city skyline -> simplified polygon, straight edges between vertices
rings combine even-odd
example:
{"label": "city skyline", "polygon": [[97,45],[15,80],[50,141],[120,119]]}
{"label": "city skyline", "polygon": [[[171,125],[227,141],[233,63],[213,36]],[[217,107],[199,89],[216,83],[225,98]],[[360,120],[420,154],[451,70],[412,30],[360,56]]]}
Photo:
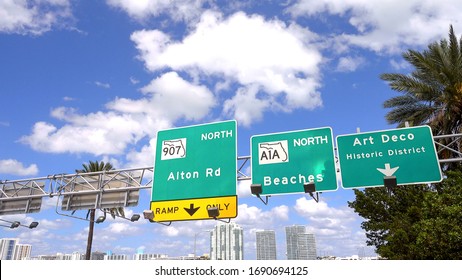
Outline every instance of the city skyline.
{"label": "city skyline", "polygon": [[[397,128],[384,118],[389,111],[383,103],[400,94],[380,78],[383,73],[409,74],[414,70],[401,56],[408,49],[419,51],[426,49],[429,44],[446,38],[451,25],[459,39],[462,29],[462,7],[459,0],[360,1],[306,0],[275,1],[163,0],[126,1],[41,0],[21,1],[0,1],[0,15],[9,15],[0,19],[0,99],[4,105],[0,111],[0,182],[72,174],[90,161],[110,162],[116,169],[153,168],[159,131],[229,120],[237,120],[237,156],[250,156],[252,136],[330,127],[335,141],[337,136]],[[235,187],[237,198],[237,217],[232,220],[243,228],[244,259],[256,259],[256,230],[275,229],[278,259],[286,259],[284,227],[296,224],[306,225],[308,231],[314,233],[319,255],[351,256],[365,249],[365,255],[371,255],[375,248],[366,246],[368,238],[361,224],[365,220],[348,205],[357,198],[353,190],[342,188],[342,181],[329,163],[329,173],[320,170],[298,171],[294,174],[279,174],[265,180],[282,195],[273,195],[265,203],[251,194],[250,181],[239,181]],[[93,251],[111,251],[132,256],[140,249],[172,255],[209,252],[209,237],[198,232],[213,229],[218,223],[214,220],[175,221],[168,227],[142,218],[137,222],[108,216],[103,223],[96,224],[93,237]],[[39,212],[14,214],[4,213],[0,218],[29,225],[34,221],[40,223],[36,229],[1,227],[1,237],[23,239],[33,247],[33,254],[84,251],[88,239],[89,227],[86,217],[87,210],[61,209],[62,196],[50,197],[47,192],[39,205],[37,197],[23,205]],[[140,190],[138,203],[129,204],[124,208],[127,219],[150,208],[153,191],[149,188]],[[304,192],[304,180],[309,178],[328,183],[330,191],[319,193],[318,203]],[[172,192],[179,194],[190,192],[187,184],[177,184]],[[293,181],[300,193],[283,195]],[[371,168],[369,172],[379,174],[384,165]],[[251,176],[251,168],[248,164],[242,172]],[[205,151],[202,156],[206,160],[212,151]],[[215,192],[214,184],[203,186]],[[97,217],[105,214],[97,209]],[[292,164],[294,157],[289,155],[288,160]],[[323,174],[331,174],[328,181]]]}
{"label": "city skyline", "polygon": [[[240,260],[244,259],[243,229],[235,222],[217,224],[213,230],[204,230],[210,234],[209,252],[196,256],[196,252],[173,256],[161,252],[155,253],[145,253],[143,249],[138,250],[131,259],[129,255],[109,250],[104,252],[98,251],[93,251],[91,259],[125,260],[130,259],[136,260],[153,259],[189,259],[202,258],[206,256],[213,260]],[[300,252],[304,252],[305,256],[300,259],[316,259],[316,248],[307,248],[310,246],[316,246],[314,235],[306,232],[306,227],[299,225],[285,226],[286,234],[286,252],[291,252],[292,248],[298,252],[286,254],[287,259],[299,259]],[[256,238],[255,244],[257,260],[276,260],[277,256],[276,235],[274,230],[259,230],[255,232]],[[7,255],[3,252],[8,248],[5,244],[10,244],[9,253],[15,259],[19,259],[15,256],[23,254],[19,251],[25,251],[28,258],[35,257],[31,255],[32,246],[27,244],[19,244],[19,238],[8,239],[2,238],[1,248],[2,256]],[[84,254],[76,251],[71,253],[56,252],[56,256],[66,259],[76,260],[84,257]],[[53,259],[55,255],[42,256],[43,259],[49,258]],[[308,258],[309,253],[314,254],[314,257]],[[196,239],[200,232],[195,235]]]}

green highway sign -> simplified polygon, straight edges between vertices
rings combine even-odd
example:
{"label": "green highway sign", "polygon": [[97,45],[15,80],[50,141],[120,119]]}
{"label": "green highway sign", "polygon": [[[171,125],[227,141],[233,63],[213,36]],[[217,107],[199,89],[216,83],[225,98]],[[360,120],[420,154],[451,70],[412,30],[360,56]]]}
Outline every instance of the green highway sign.
{"label": "green highway sign", "polygon": [[262,195],[297,193],[304,192],[303,183],[314,182],[316,191],[320,192],[327,191],[333,191],[337,189],[336,173],[334,159],[334,148],[332,130],[330,127],[321,128],[262,135],[258,135],[251,137],[251,172],[252,184],[261,184],[262,188]]}
{"label": "green highway sign", "polygon": [[442,181],[442,176],[430,126],[419,126],[413,127],[337,136],[337,144],[341,175],[342,187],[347,188],[367,187],[384,186],[383,180],[385,176],[395,176],[398,185],[438,182]]}
{"label": "green highway sign", "polygon": [[154,213],[154,221],[167,221],[209,219],[206,209],[210,207],[220,207],[220,218],[235,218],[237,214],[237,198],[236,194],[237,178],[237,153],[236,120],[166,130],[158,132],[154,170],[154,175],[151,202],[151,209]]}

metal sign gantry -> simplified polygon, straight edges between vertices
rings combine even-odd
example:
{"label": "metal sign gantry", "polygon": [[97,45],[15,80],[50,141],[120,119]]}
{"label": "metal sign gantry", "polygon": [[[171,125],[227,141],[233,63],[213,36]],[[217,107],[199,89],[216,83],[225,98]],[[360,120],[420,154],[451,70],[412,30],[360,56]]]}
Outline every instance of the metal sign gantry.
{"label": "metal sign gantry", "polygon": [[[70,211],[85,209],[93,209],[123,207],[128,207],[137,205],[139,196],[139,190],[144,189],[151,189],[153,180],[153,167],[142,167],[138,168],[133,168],[98,172],[67,174],[56,174],[43,177],[13,180],[0,180],[0,215],[21,214],[39,212],[43,198],[49,198],[58,197],[58,202],[62,202],[61,210]],[[237,157],[238,166],[237,175],[237,181],[246,180],[250,180],[250,176],[246,175],[246,170],[250,164],[249,160],[250,156]]]}
{"label": "metal sign gantry", "polygon": [[[100,172],[69,174],[58,174],[35,178],[12,180],[0,180],[0,215],[20,214],[39,212],[43,198],[50,198],[57,197],[65,202],[62,206],[62,210],[92,209],[102,207],[108,208],[112,205],[107,203],[106,198],[120,206],[127,207],[136,205],[134,201],[138,198],[133,194],[142,189],[151,189],[153,178],[153,166]],[[462,161],[461,145],[462,141],[462,133],[457,134],[434,136],[433,138],[438,154],[449,153],[450,157],[438,160],[440,164],[445,164]],[[238,165],[237,176],[237,181],[251,180],[251,176],[247,174],[250,164],[251,156],[237,156]],[[93,195],[90,202],[87,197],[82,201],[78,201],[85,195]],[[111,194],[118,194],[115,199],[111,198]]]}

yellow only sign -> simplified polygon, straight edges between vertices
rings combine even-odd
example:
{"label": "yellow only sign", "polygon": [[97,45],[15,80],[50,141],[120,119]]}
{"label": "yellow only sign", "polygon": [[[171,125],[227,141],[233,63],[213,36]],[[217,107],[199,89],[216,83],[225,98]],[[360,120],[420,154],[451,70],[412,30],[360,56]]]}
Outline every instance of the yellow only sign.
{"label": "yellow only sign", "polygon": [[150,209],[154,212],[154,221],[157,222],[183,221],[188,220],[194,220],[213,219],[213,217],[209,217],[208,209],[212,207],[218,208],[219,214],[216,218],[219,219],[237,218],[237,196],[225,196],[223,197],[201,198],[166,201],[151,201],[151,205]]}

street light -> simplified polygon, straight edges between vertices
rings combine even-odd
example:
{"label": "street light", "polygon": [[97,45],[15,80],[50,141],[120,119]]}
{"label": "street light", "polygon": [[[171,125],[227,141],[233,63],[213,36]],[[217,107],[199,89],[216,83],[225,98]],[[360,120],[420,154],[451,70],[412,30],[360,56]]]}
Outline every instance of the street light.
{"label": "street light", "polygon": [[218,207],[210,207],[206,210],[208,211],[208,215],[209,217],[215,219],[216,221],[219,215],[220,214],[219,209]]}
{"label": "street light", "polygon": [[[138,214],[134,214],[130,217],[132,218],[127,218],[123,216],[116,214],[115,213],[115,217],[116,217],[131,221],[132,222],[138,221],[140,219],[140,215]],[[100,223],[104,222],[106,218],[106,214],[109,213],[104,209],[99,209],[104,213],[103,216],[98,217],[96,221],[94,222],[99,223]]]}
{"label": "street light", "polygon": [[36,228],[39,224],[40,223],[36,222],[37,221],[31,222],[31,224],[27,226],[26,225],[22,225],[19,221],[10,221],[2,219],[0,219],[0,221],[6,222],[11,224],[9,226],[5,225],[0,225],[0,226],[7,227],[12,229],[14,228],[18,228],[19,226],[26,227],[30,229]]}
{"label": "street light", "polygon": [[99,216],[95,222],[98,224],[104,222],[106,218],[106,217],[105,213],[103,216]]}
{"label": "street light", "polygon": [[36,228],[39,224],[38,222],[34,221],[35,222],[31,222],[31,224],[27,227],[30,229]]}
{"label": "street light", "polygon": [[[319,195],[317,191],[316,193],[316,186],[314,182],[308,182],[303,185],[304,189],[304,192],[309,194],[316,202],[319,202]],[[316,195],[316,197],[315,197],[313,193],[317,194]]]}
{"label": "street light", "polygon": [[20,226],[20,222],[16,221],[12,222],[11,223],[8,227],[8,225],[0,225],[0,226],[4,227],[11,228],[11,229],[16,228]]}
{"label": "street light", "polygon": [[151,210],[144,210],[143,213],[144,219],[146,219],[150,221],[150,222],[154,222],[154,212]]}
{"label": "street light", "polygon": [[260,195],[261,195],[262,191],[262,185],[260,184],[251,184],[251,194],[254,195],[258,198],[266,205],[268,204],[268,200],[269,196],[265,196],[265,200],[262,199]]}
{"label": "street light", "polygon": [[156,223],[166,226],[170,226],[172,222],[171,221],[167,224],[160,222],[158,222],[154,221],[154,212],[151,210],[144,210],[143,213],[143,217],[148,220],[152,223]]}

